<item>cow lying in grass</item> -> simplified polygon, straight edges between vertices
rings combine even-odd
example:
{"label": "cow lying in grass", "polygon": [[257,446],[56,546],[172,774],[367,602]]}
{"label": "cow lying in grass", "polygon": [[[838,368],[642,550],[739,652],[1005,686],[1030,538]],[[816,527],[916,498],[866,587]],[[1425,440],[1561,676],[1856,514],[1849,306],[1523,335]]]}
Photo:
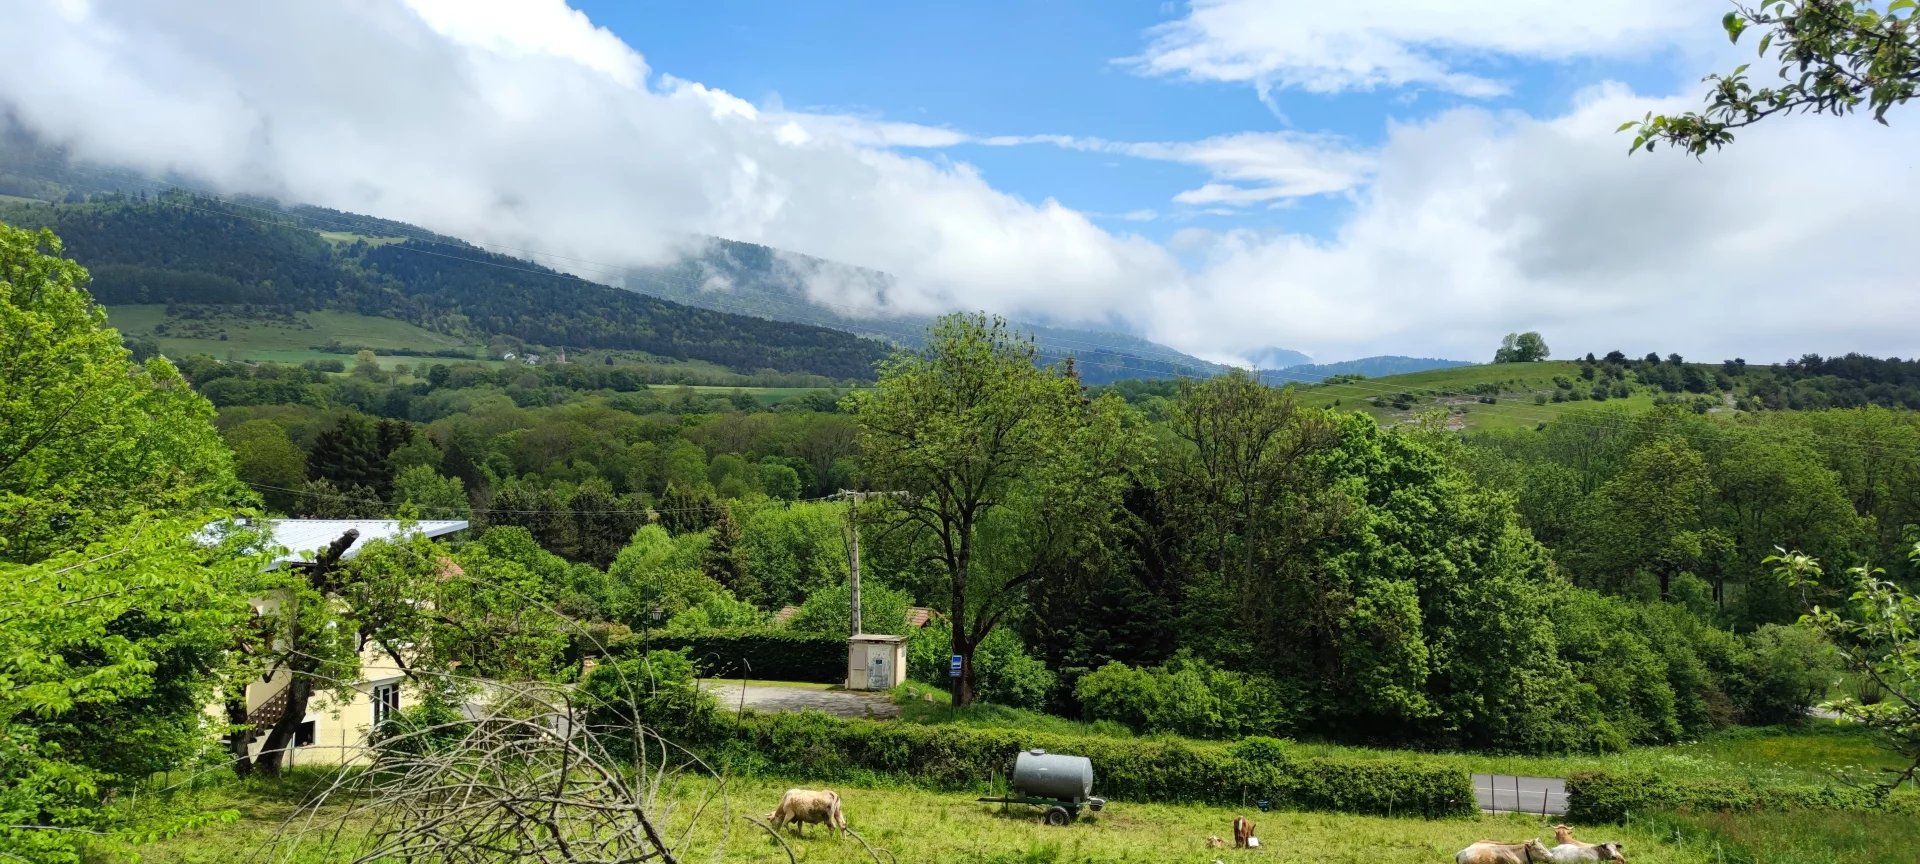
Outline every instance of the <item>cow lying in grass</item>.
{"label": "cow lying in grass", "polygon": [[796,833],[804,834],[804,824],[817,823],[826,825],[837,833],[848,831],[847,823],[842,812],[839,795],[832,790],[811,790],[794,788],[786,791],[775,810],[769,816],[769,822],[776,831],[791,823]]}
{"label": "cow lying in grass", "polygon": [[1556,845],[1548,850],[1554,864],[1586,864],[1590,862],[1614,862],[1626,864],[1626,860],[1621,852],[1621,844],[1613,842],[1595,844],[1581,842],[1575,839],[1571,827],[1563,824],[1554,826]]}
{"label": "cow lying in grass", "polygon": [[1522,843],[1509,844],[1492,841],[1479,841],[1456,853],[1456,864],[1544,864],[1552,860],[1545,845],[1539,839],[1530,839]]}

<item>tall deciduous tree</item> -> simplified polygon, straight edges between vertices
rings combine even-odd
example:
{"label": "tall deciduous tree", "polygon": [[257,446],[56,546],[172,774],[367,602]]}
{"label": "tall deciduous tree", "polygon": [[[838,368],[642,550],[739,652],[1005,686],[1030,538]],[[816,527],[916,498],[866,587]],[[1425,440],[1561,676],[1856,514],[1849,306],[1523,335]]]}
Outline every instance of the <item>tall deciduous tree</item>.
{"label": "tall deciduous tree", "polygon": [[233,477],[231,456],[212,427],[213,407],[190,389],[171,363],[158,356],[136,365],[88,291],[86,270],[60,256],[61,242],[49,232],[32,233],[0,225],[0,498],[0,559],[26,563],[85,543],[146,508],[189,509],[245,498]]}
{"label": "tall deciduous tree", "polygon": [[1510,333],[1503,339],[1501,347],[1495,352],[1494,363],[1525,362],[1535,362],[1547,359],[1550,355],[1549,349],[1540,333],[1530,331],[1523,333]]}
{"label": "tall deciduous tree", "polygon": [[953,701],[960,706],[974,699],[973,654],[983,639],[1018,609],[1021,588],[1057,562],[1104,540],[1125,485],[1121,470],[1136,459],[1139,438],[1123,405],[1114,396],[1088,401],[1069,368],[1037,368],[1033,342],[1010,333],[1004,320],[978,315],[950,315],[937,322],[923,351],[898,354],[883,365],[877,386],[850,396],[847,405],[859,425],[863,479],[875,489],[906,493],[882,498],[885,516],[902,530],[923,535],[947,578],[952,651],[961,658],[961,674],[953,680]]}
{"label": "tall deciduous tree", "polygon": [[213,410],[162,357],[135,364],[87,290],[87,271],[61,257],[58,239],[0,226],[0,858],[55,862],[77,861],[76,839],[126,830],[124,818],[103,803],[118,791],[193,758],[204,733],[203,710],[235,625],[246,617],[245,588],[259,561],[202,543],[199,533],[224,503],[245,498],[212,422]]}

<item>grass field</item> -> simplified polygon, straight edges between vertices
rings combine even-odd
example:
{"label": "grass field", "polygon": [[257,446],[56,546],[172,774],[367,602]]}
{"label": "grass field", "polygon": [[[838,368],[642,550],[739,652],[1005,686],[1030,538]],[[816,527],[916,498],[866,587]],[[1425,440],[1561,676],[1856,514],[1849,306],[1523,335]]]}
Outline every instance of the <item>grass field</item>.
{"label": "grass field", "polygon": [[[169,320],[165,306],[151,304],[108,307],[109,323],[128,337],[152,336],[168,354],[179,356],[198,353],[220,358],[296,363],[322,359],[351,360],[351,356],[314,349],[336,339],[341,344],[366,348],[422,350],[455,349],[481,352],[485,347],[395,319],[334,311],[315,311],[294,314],[290,320],[267,320],[226,316],[190,321]],[[379,358],[383,366],[429,361],[433,358],[384,356]],[[191,328],[195,336],[155,335],[153,330],[164,322],[177,332]]]}
{"label": "grass field", "polygon": [[[1530,428],[1566,413],[1602,405],[1623,406],[1636,411],[1651,409],[1656,395],[1643,385],[1634,384],[1630,395],[1606,400],[1550,401],[1558,388],[1555,378],[1571,380],[1576,391],[1590,391],[1592,384],[1579,378],[1580,363],[1565,361],[1547,361],[1535,363],[1489,364],[1441,369],[1349,382],[1302,387],[1298,391],[1301,404],[1365,411],[1384,424],[1410,421],[1425,412],[1445,410],[1453,428],[1496,429]],[[1407,395],[1402,409],[1394,404],[1402,393]],[[1493,405],[1478,401],[1483,397],[1493,398]],[[1536,404],[1536,397],[1546,397],[1544,404]]]}
{"label": "grass field", "polygon": [[336,245],[349,245],[355,242],[365,242],[372,246],[383,246],[403,242],[408,238],[400,237],[374,236],[342,231],[318,231],[319,236],[330,243]]}
{"label": "grass field", "polygon": [[[871,844],[887,850],[900,862],[984,862],[988,864],[1030,864],[1249,861],[1330,864],[1443,864],[1465,845],[1482,838],[1552,838],[1548,825],[1538,818],[1511,815],[1436,821],[1177,805],[1111,803],[1107,810],[1060,829],[1043,825],[1034,809],[980,803],[972,796],[900,788],[839,785],[849,824]],[[296,807],[284,788],[230,784],[202,793],[201,807],[238,809],[238,821],[194,831],[141,849],[141,860],[148,863],[223,864],[254,859]],[[710,805],[693,831],[685,861],[780,862],[786,858],[767,836],[738,817],[743,814],[765,817],[784,789],[807,782],[786,779],[736,778],[727,783],[727,802]],[[1585,839],[1622,841],[1636,864],[1707,864],[1714,861],[1704,844],[1667,841],[1658,826],[1593,828],[1582,833]],[[799,861],[838,864],[871,861],[856,840],[831,837],[815,826],[806,838],[789,838]],[[1231,820],[1242,813],[1254,818],[1263,846],[1258,850],[1207,849],[1208,835],[1231,836]],[[350,855],[327,851],[315,841],[268,860],[313,864],[352,860]],[[668,800],[685,805],[716,791],[713,780],[688,781],[667,792]],[[366,830],[366,823],[349,823],[347,840]]]}
{"label": "grass field", "polygon": [[[1302,756],[1335,756],[1347,759],[1390,761],[1413,757],[1449,764],[1469,772],[1561,777],[1585,771],[1608,770],[1655,773],[1676,777],[1748,777],[1758,781],[1832,783],[1843,777],[1856,780],[1880,775],[1880,769],[1905,767],[1879,746],[1872,734],[1854,724],[1831,721],[1811,721],[1800,727],[1735,728],[1692,743],[1637,748],[1621,753],[1561,756],[1519,756],[1467,753],[1435,753],[1312,742],[1293,742],[1292,751]],[[1127,729],[1112,723],[1084,723],[1045,714],[983,703],[960,710],[952,709],[944,691],[911,682],[894,693],[905,722],[1023,729],[1041,733],[1132,737]]]}

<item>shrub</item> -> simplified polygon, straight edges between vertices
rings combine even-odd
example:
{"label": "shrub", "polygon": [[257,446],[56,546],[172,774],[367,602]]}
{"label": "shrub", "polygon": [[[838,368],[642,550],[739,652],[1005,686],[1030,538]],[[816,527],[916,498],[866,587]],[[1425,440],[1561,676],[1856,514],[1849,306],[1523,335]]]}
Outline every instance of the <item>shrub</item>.
{"label": "shrub", "polygon": [[1038,711],[1046,707],[1056,682],[1056,675],[1040,660],[1027,653],[1025,647],[1013,632],[1003,628],[992,631],[977,648],[974,657],[975,681],[979,697],[984,701],[1012,707]]}
{"label": "shrub", "polygon": [[716,716],[715,699],[697,685],[695,666],[684,651],[652,650],[641,656],[621,658],[595,667],[582,683],[581,694],[589,724],[600,726],[642,724],[665,736],[698,739],[708,734]]}
{"label": "shrub", "polygon": [[944,687],[949,681],[949,661],[951,654],[951,633],[949,620],[937,613],[922,627],[914,630],[908,634],[908,657],[909,677],[913,680]]}
{"label": "shrub", "polygon": [[1389,762],[1328,757],[1289,758],[1284,742],[1254,738],[1234,746],[1143,739],[1056,735],[995,728],[938,726],[842,719],[810,712],[720,718],[726,734],[715,739],[711,761],[723,770],[745,773],[776,773],[828,781],[878,773],[931,788],[987,791],[996,778],[1007,777],[1016,754],[1029,747],[1084,756],[1094,762],[1096,794],[1120,800],[1229,804],[1264,798],[1283,808],[1436,818],[1471,815],[1475,808],[1469,775],[1460,769],[1416,759]]}
{"label": "shrub", "polygon": [[1171,732],[1198,737],[1220,738],[1290,729],[1295,719],[1276,681],[1264,675],[1226,671],[1182,652],[1160,667],[1143,670],[1113,661],[1079,679],[1075,694],[1087,719],[1115,721],[1143,733]]}
{"label": "shrub", "polygon": [[1758,783],[1747,779],[1721,778],[1678,779],[1657,774],[1602,772],[1582,772],[1568,778],[1569,809],[1566,817],[1572,822],[1619,822],[1634,814],[1683,809],[1715,811],[1778,810],[1806,809],[1856,811],[1894,810],[1900,812],[1920,812],[1920,803],[1913,799],[1884,800],[1872,786]]}
{"label": "shrub", "polygon": [[1819,700],[1841,671],[1834,648],[1823,635],[1806,627],[1771,624],[1762,627],[1748,637],[1748,650],[1740,677],[1741,706],[1744,722],[1754,725],[1796,722],[1804,718],[1805,709]]}
{"label": "shrub", "polygon": [[696,633],[630,634],[611,638],[607,647],[616,655],[645,650],[675,650],[684,652],[702,677],[745,677],[836,684],[844,682],[848,645],[844,638],[779,630],[745,630]]}

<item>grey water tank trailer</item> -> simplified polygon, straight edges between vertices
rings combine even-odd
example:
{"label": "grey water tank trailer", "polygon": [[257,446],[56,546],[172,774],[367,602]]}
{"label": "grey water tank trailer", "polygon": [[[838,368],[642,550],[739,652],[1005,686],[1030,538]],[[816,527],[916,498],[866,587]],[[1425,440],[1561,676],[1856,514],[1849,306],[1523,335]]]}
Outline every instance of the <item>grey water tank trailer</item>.
{"label": "grey water tank trailer", "polygon": [[1061,754],[1049,754],[1039,748],[1017,754],[1006,797],[980,799],[1005,804],[1017,803],[1045,807],[1045,821],[1054,825],[1064,825],[1076,818],[1083,807],[1096,811],[1101,810],[1107,802],[1092,795],[1093,773],[1091,761],[1084,757]]}

